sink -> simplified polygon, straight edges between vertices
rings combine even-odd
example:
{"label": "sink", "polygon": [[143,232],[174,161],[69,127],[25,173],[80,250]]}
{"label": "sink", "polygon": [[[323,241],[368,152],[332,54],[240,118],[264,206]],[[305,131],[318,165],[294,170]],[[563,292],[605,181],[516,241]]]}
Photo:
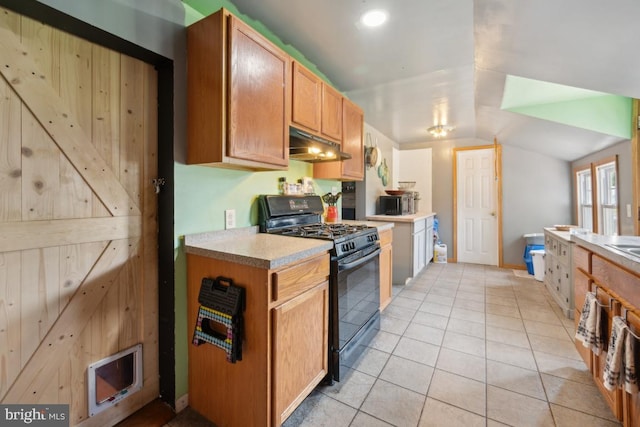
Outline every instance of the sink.
{"label": "sink", "polygon": [[614,249],[615,249],[624,253],[625,253],[638,257],[640,257],[640,244],[635,245],[633,244],[606,244],[604,245]]}

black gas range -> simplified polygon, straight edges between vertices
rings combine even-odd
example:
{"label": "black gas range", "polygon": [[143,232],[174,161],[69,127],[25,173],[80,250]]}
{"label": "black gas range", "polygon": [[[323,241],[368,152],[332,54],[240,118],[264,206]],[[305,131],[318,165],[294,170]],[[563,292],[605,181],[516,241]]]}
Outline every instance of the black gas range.
{"label": "black gas range", "polygon": [[331,240],[335,243],[331,253],[331,265],[329,283],[329,364],[330,370],[327,380],[339,381],[358,358],[366,346],[379,330],[380,320],[379,307],[380,303],[379,260],[380,247],[377,229],[364,224],[352,223],[322,223],[322,215],[324,208],[320,196],[313,195],[297,196],[263,195],[258,197],[259,223],[261,232],[298,237]]}

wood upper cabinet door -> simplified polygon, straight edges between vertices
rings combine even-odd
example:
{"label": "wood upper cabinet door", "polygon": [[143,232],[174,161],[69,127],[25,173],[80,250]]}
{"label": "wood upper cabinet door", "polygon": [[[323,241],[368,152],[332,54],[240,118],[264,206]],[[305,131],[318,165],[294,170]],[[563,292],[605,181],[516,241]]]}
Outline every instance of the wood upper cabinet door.
{"label": "wood upper cabinet door", "polygon": [[362,111],[357,105],[346,99],[343,99],[343,136],[342,149],[353,157],[342,162],[343,170],[342,177],[358,180],[362,180],[364,176],[364,155],[363,136],[364,116]]}
{"label": "wood upper cabinet door", "polygon": [[292,101],[291,122],[314,132],[320,132],[321,128],[321,112],[322,82],[318,77],[305,67],[294,61],[292,67],[293,71],[292,84]]}
{"label": "wood upper cabinet door", "polygon": [[364,117],[361,109],[355,104],[343,97],[343,119],[342,150],[353,157],[345,161],[325,162],[314,163],[314,177],[323,179],[354,180],[361,181],[364,177],[364,154],[363,135]]}
{"label": "wood upper cabinet door", "polygon": [[289,96],[288,87],[290,60],[289,56],[271,44],[242,21],[230,15],[230,45],[228,117],[227,121],[228,139],[227,146],[228,156],[282,166],[288,166],[288,116]]}
{"label": "wood upper cabinet door", "polygon": [[342,136],[343,119],[342,112],[343,106],[342,95],[337,91],[326,84],[322,84],[322,108],[321,133],[325,136],[341,142]]}
{"label": "wood upper cabinet door", "polygon": [[187,27],[187,100],[188,140],[187,163],[251,170],[281,170],[287,168],[289,156],[289,123],[291,114],[290,75],[290,57],[226,10],[222,9]]}
{"label": "wood upper cabinet door", "polygon": [[273,395],[272,405],[273,426],[280,426],[328,372],[328,282],[325,281],[317,286],[295,297],[272,310],[273,333],[272,331]]}

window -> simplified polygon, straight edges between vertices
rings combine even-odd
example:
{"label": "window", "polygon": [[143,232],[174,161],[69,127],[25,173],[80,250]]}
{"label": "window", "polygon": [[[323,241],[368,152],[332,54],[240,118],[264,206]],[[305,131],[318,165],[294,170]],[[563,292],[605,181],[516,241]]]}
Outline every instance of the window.
{"label": "window", "polygon": [[619,226],[617,172],[617,157],[611,157],[575,170],[576,215],[579,227],[586,229],[595,233],[606,235],[619,235]]}
{"label": "window", "polygon": [[579,227],[593,231],[593,208],[592,179],[591,168],[590,166],[586,169],[576,171],[576,179],[577,187],[576,191],[577,197],[577,215]]}
{"label": "window", "polygon": [[614,161],[596,166],[597,188],[598,188],[597,201],[597,214],[599,234],[610,235],[618,235],[618,210],[616,161]]}

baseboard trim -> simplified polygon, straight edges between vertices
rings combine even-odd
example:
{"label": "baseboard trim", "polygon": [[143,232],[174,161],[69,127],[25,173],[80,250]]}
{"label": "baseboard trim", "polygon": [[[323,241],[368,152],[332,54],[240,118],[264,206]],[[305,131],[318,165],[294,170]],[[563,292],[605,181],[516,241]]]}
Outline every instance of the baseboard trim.
{"label": "baseboard trim", "polygon": [[178,413],[187,408],[189,403],[188,394],[189,393],[187,393],[177,399],[175,403],[175,407],[176,413]]}
{"label": "baseboard trim", "polygon": [[502,268],[509,269],[524,270],[528,269],[524,266],[519,264],[503,264]]}

